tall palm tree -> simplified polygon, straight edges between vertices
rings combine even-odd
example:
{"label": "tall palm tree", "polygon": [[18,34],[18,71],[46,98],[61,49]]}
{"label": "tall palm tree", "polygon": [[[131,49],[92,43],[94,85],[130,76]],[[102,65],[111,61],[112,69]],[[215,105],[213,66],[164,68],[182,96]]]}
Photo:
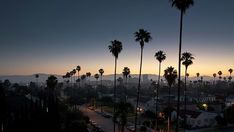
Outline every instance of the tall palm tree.
{"label": "tall palm tree", "polygon": [[231,68],[228,70],[230,74],[230,77],[233,71],[233,69]]}
{"label": "tall palm tree", "polygon": [[76,72],[76,69],[73,69],[72,72],[74,76],[73,78],[74,80],[74,84],[76,80],[75,76]]}
{"label": "tall palm tree", "polygon": [[127,100],[127,85],[128,77],[130,73],[130,69],[128,67],[124,67],[123,72],[122,71],[123,76],[125,79],[125,90],[124,88],[125,92],[125,103]]}
{"label": "tall palm tree", "polygon": [[90,81],[91,73],[89,72],[87,72],[86,75],[89,79],[89,84],[90,86]]}
{"label": "tall palm tree", "polygon": [[141,76],[142,64],[143,52],[144,44],[149,42],[150,40],[151,42],[152,36],[151,38],[151,33],[143,29],[139,29],[139,31],[134,33],[135,37],[135,41],[140,43],[141,52],[140,65],[139,78],[138,82],[137,95],[137,99],[135,111],[135,131],[137,127],[137,122],[138,114],[137,112],[139,100],[140,93],[141,83]]}
{"label": "tall palm tree", "polygon": [[96,104],[97,92],[97,88],[98,84],[99,74],[96,73],[94,76],[95,80],[96,78],[96,82],[95,93],[96,93],[95,97],[94,101],[95,99],[95,104],[94,102],[96,108]]}
{"label": "tall palm tree", "polygon": [[[179,72],[178,70],[178,97],[180,97],[180,86],[181,70],[181,55],[182,39],[183,23],[183,17],[186,11],[187,10],[194,4],[193,0],[170,0],[170,2],[172,6],[172,7],[176,7],[180,12],[180,30],[179,43],[179,47],[178,68]],[[178,128],[179,122],[178,124],[179,118],[180,104],[180,100],[178,100],[177,105],[177,113],[176,128],[176,132],[178,132]]]}
{"label": "tall palm tree", "polygon": [[221,81],[222,77],[221,74],[222,76],[222,71],[218,71],[218,73],[220,81]]}
{"label": "tall palm tree", "polygon": [[99,69],[100,76],[101,80],[101,89],[102,87],[102,79],[104,71],[103,69]]}
{"label": "tall palm tree", "polygon": [[86,77],[85,73],[84,75],[81,75],[82,84],[84,87],[84,82],[86,78]]}
{"label": "tall palm tree", "polygon": [[35,76],[37,83],[37,88],[38,86],[38,82],[39,74],[35,74]]}
{"label": "tall palm tree", "polygon": [[230,75],[228,78],[228,79],[230,83],[232,79],[232,75],[231,75],[233,71],[233,69],[231,68],[227,71],[229,71]]}
{"label": "tall palm tree", "polygon": [[[115,114],[115,110],[116,96],[116,76],[117,64],[117,60],[119,55],[122,50],[122,42],[121,42],[117,40],[113,40],[115,41],[111,41],[111,45],[108,46],[110,52],[111,52],[115,59],[115,63],[114,78],[114,112]],[[115,121],[114,124],[113,131],[115,132]]]}
{"label": "tall palm tree", "polygon": [[196,73],[197,81],[199,80],[200,73]]}
{"label": "tall palm tree", "polygon": [[[192,54],[188,52],[184,52],[183,54],[182,52],[182,58],[181,59],[182,63],[185,67],[185,83],[184,87],[185,85],[184,92],[184,110],[186,114],[186,106],[187,101],[186,96],[187,87],[186,86],[187,72],[188,67],[193,64],[193,60],[194,58]],[[185,132],[186,120],[186,115],[184,117],[184,130]]]}
{"label": "tall palm tree", "polygon": [[[81,70],[81,66],[78,65],[76,68],[77,72],[77,79],[80,79],[79,74],[79,73]],[[80,80],[79,82],[79,89],[80,87]]]}
{"label": "tall palm tree", "polygon": [[[177,72],[174,68],[174,67],[171,66],[169,67],[165,70],[164,71],[164,76],[168,84],[169,88],[169,92],[168,105],[169,109],[171,106],[170,101],[171,87],[174,83],[175,85],[175,81],[177,77]],[[171,116],[171,112],[169,112],[168,121],[168,132],[170,132],[170,128]],[[179,99],[180,98],[176,99],[179,100]]]}
{"label": "tall palm tree", "polygon": [[215,84],[215,79],[217,75],[215,74],[217,73],[213,73],[213,79],[214,77],[213,84],[214,86]]}
{"label": "tall palm tree", "polygon": [[162,60],[163,62],[166,58],[166,53],[164,51],[158,50],[160,51],[156,52],[154,56],[155,56],[156,60],[160,61],[159,62],[159,71],[158,78],[158,82],[156,90],[156,105],[155,109],[156,119],[156,130],[158,130],[158,97],[159,93],[160,83],[161,70],[161,66]]}

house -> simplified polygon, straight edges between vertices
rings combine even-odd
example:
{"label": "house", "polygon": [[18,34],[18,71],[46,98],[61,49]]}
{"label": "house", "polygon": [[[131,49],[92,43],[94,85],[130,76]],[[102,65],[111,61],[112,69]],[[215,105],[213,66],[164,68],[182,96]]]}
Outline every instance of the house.
{"label": "house", "polygon": [[217,113],[214,113],[202,111],[197,111],[187,110],[185,114],[185,111],[181,111],[180,117],[182,120],[185,115],[187,116],[187,122],[186,122],[190,129],[202,128],[209,127],[214,127],[217,123],[215,119],[217,115]]}
{"label": "house", "polygon": [[226,97],[225,102],[226,107],[228,107],[234,104],[234,95],[228,95],[230,96]]}

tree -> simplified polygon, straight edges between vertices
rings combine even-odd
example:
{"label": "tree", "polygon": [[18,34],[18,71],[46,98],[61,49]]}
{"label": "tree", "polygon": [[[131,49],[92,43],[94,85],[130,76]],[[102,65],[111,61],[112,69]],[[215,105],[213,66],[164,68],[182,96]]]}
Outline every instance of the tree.
{"label": "tree", "polygon": [[140,43],[141,52],[140,63],[139,79],[138,80],[137,95],[137,99],[135,111],[135,131],[137,128],[137,122],[138,114],[137,110],[138,106],[140,93],[141,83],[141,76],[142,64],[143,52],[144,44],[149,42],[150,40],[151,42],[152,36],[151,38],[151,33],[143,29],[139,29],[139,31],[134,33],[135,37],[135,41]]}
{"label": "tree", "polygon": [[222,76],[222,71],[218,71],[218,73],[220,81],[221,81],[222,77],[221,74]]}
{"label": "tree", "polygon": [[158,97],[159,93],[160,83],[161,70],[161,66],[162,60],[163,62],[166,58],[166,56],[165,52],[160,50],[161,51],[156,52],[154,56],[155,56],[156,60],[160,61],[159,62],[159,68],[158,81],[156,89],[156,106],[155,110],[156,118],[156,130],[158,130]]}
{"label": "tree", "polygon": [[125,79],[125,91],[124,89],[125,93],[125,101],[127,101],[127,85],[128,77],[130,73],[130,69],[128,67],[124,67],[123,72],[122,71],[123,76]]}
{"label": "tree", "polygon": [[[96,78],[96,82],[95,93],[96,93],[95,100],[95,104],[96,104],[97,92],[97,88],[98,84],[99,74],[96,73],[94,76],[95,80]],[[95,106],[96,106],[97,105],[95,105]]]}
{"label": "tree", "polygon": [[[186,11],[187,10],[194,4],[193,0],[170,0],[170,2],[172,6],[172,7],[176,7],[180,12],[180,29],[179,46],[179,55],[178,60],[179,58],[178,65],[178,71],[179,69],[178,74],[178,97],[180,97],[180,86],[181,70],[181,55],[182,39],[183,23],[183,17]],[[176,127],[176,132],[178,132],[178,128],[179,122],[178,124],[180,109],[180,100],[178,100],[177,103],[177,114],[178,112],[177,116]]]}
{"label": "tree", "polygon": [[119,132],[124,132],[124,128],[127,123],[127,116],[129,113],[134,111],[134,107],[130,104],[132,103],[128,103],[124,101],[120,101],[122,102],[117,103],[116,110],[114,118],[115,123],[118,118],[118,123],[119,123],[121,127],[121,131]]}
{"label": "tree", "polygon": [[82,75],[81,76],[82,84],[85,85],[83,84],[86,78],[86,75],[84,74]]}
{"label": "tree", "polygon": [[[169,109],[171,106],[170,101],[171,87],[174,83],[175,85],[175,81],[177,77],[177,72],[174,68],[174,67],[171,66],[169,67],[168,68],[164,70],[164,76],[168,84],[169,88],[169,91],[168,104]],[[168,125],[169,123],[168,127],[168,131],[170,131],[171,114],[169,114],[168,121]],[[179,96],[177,100],[180,100]]]}
{"label": "tree", "polygon": [[[182,59],[181,57],[182,63],[185,67],[185,83],[184,87],[185,85],[184,92],[184,110],[186,114],[186,107],[187,99],[186,95],[187,89],[186,83],[187,75],[187,70],[189,66],[193,64],[193,60],[194,58],[192,54],[188,52],[184,52],[183,54],[182,52]],[[184,124],[186,124],[186,116],[184,116]],[[187,125],[184,125],[184,132],[185,130],[185,126]]]}
{"label": "tree", "polygon": [[213,85],[215,85],[215,83],[216,73],[213,73],[214,80]]}
{"label": "tree", "polygon": [[[76,68],[77,72],[78,76],[77,74],[77,79],[79,79],[79,72],[81,71],[81,67],[78,65]],[[80,87],[80,81],[79,83],[79,89]]]}
{"label": "tree", "polygon": [[233,69],[231,68],[227,71],[229,71],[230,75],[228,78],[228,79],[230,83],[232,79],[232,75],[231,75],[233,71]]}
{"label": "tree", "polygon": [[99,69],[99,71],[101,79],[101,89],[102,87],[102,79],[104,71],[103,69]]}
{"label": "tree", "polygon": [[[115,63],[114,78],[114,112],[115,114],[115,110],[116,96],[116,74],[117,64],[117,60],[119,55],[122,50],[122,42],[121,42],[117,40],[113,40],[115,41],[111,41],[111,45],[108,46],[110,52],[111,52],[115,59]],[[115,122],[114,124],[113,131],[115,132]]]}
{"label": "tree", "polygon": [[90,82],[91,72],[87,72],[86,75],[89,79],[89,84],[90,86]]}

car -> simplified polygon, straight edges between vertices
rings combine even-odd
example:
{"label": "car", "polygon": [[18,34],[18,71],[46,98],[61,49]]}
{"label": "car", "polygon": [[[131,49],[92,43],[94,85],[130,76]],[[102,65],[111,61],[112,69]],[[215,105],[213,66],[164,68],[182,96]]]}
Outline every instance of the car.
{"label": "car", "polygon": [[102,113],[102,117],[103,116],[107,118],[111,118],[113,116],[111,114],[107,113],[103,112],[105,113]]}

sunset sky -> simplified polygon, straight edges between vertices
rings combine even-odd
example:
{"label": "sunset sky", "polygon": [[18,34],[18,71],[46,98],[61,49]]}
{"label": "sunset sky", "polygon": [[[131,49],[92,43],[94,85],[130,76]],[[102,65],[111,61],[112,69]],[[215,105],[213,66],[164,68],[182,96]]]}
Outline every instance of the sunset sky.
{"label": "sunset sky", "polygon": [[[158,63],[154,57],[155,52],[159,50],[165,51],[167,55],[167,59],[162,63],[162,70],[169,66],[173,66],[177,69],[178,57],[179,11],[171,6],[169,0],[0,0],[0,50],[0,75],[26,75],[38,73],[59,74],[64,74],[79,65],[82,67],[81,73],[91,72],[93,74],[97,73],[98,69],[103,68],[106,74],[112,74],[114,71],[114,57],[109,53],[108,46],[111,40],[117,39],[123,42],[123,50],[119,56],[118,65],[118,71],[120,74],[124,66],[130,67],[132,73],[136,74],[139,72],[140,50],[140,45],[135,41],[133,33],[141,27],[151,32],[153,40],[149,44],[145,44],[143,62],[143,73],[158,74]],[[202,75],[210,75],[221,70],[226,75],[228,75],[228,68],[234,68],[234,0],[195,0],[195,4],[186,13],[184,19],[184,26],[182,52],[187,51],[192,53],[195,57],[194,63],[189,69],[190,76],[194,76],[197,71]]]}

